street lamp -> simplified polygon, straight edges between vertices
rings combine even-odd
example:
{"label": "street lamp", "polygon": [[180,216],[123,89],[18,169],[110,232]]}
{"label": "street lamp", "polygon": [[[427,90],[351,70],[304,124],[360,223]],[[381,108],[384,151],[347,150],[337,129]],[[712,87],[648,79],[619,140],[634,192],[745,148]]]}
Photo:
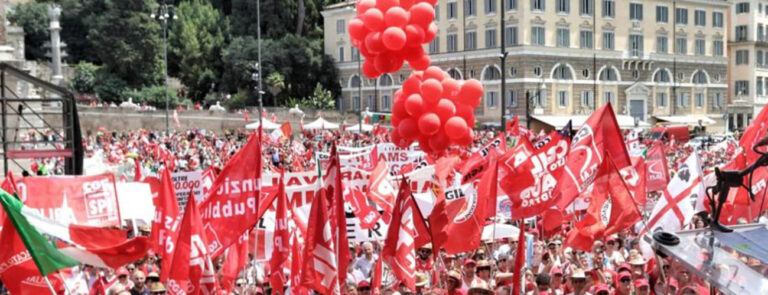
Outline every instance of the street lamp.
{"label": "street lamp", "polygon": [[163,0],[161,5],[157,9],[156,11],[151,12],[150,17],[159,21],[162,23],[163,31],[164,57],[164,79],[165,89],[164,93],[165,101],[165,110],[166,132],[166,136],[170,136],[169,112],[168,81],[168,42],[167,37],[168,25],[168,21],[172,19],[177,21],[178,16],[172,4],[168,4]]}
{"label": "street lamp", "polygon": [[530,115],[531,110],[537,108],[535,107],[540,107],[538,101],[541,97],[542,92],[546,89],[546,84],[542,81],[539,88],[536,91],[535,96],[531,96],[530,90],[526,90],[526,128],[530,129],[531,117],[531,113]]}

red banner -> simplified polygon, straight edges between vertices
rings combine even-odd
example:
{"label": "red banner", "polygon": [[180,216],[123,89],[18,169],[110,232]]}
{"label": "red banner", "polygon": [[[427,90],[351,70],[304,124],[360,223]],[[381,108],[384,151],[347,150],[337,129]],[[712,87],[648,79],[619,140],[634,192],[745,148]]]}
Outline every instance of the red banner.
{"label": "red banner", "polygon": [[656,141],[648,151],[646,162],[646,167],[647,171],[646,178],[647,191],[657,191],[665,189],[669,181],[669,174],[663,145]]}
{"label": "red banner", "polygon": [[102,174],[93,176],[35,177],[26,177],[18,180],[17,185],[19,196],[26,206],[38,210],[42,215],[67,225],[72,224],[106,227],[113,226],[120,226],[120,217],[114,175],[110,174]]}

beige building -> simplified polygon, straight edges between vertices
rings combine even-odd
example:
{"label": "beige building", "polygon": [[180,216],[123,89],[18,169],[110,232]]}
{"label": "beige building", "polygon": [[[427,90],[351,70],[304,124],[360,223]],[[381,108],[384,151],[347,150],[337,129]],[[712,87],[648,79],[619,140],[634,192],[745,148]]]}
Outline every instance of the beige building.
{"label": "beige building", "polygon": [[743,129],[751,120],[768,102],[768,50],[768,4],[761,1],[733,1],[730,13],[731,29],[728,46],[729,56],[729,80],[730,90],[728,94],[730,98],[728,122],[729,129]]}
{"label": "beige building", "polygon": [[[516,114],[524,121],[527,107],[535,120],[546,121],[554,116],[588,115],[595,107],[611,101],[617,114],[652,123],[659,121],[686,122],[693,124],[700,119],[722,126],[727,103],[727,31],[730,3],[718,0],[652,1],[592,0],[440,0],[437,5],[436,22],[439,28],[438,37],[425,47],[431,55],[433,64],[441,67],[456,78],[474,78],[483,81],[485,92],[482,106],[476,111],[479,121],[499,121],[502,113],[501,102],[500,32],[505,32],[506,52],[506,100],[507,114]],[[387,112],[392,106],[392,96],[410,70],[405,65],[400,72],[380,77],[377,81],[364,79],[360,85],[358,57],[346,33],[346,25],[356,12],[351,1],[328,6],[323,13],[325,20],[325,51],[334,57],[341,72],[342,97],[340,108],[352,111],[359,108],[359,97],[362,92],[362,107]],[[505,28],[501,28],[501,1],[504,1]]]}

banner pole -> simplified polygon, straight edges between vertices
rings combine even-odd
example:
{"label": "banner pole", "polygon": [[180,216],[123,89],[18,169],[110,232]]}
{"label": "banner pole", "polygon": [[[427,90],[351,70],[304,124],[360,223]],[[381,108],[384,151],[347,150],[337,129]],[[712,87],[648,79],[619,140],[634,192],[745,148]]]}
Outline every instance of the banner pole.
{"label": "banner pole", "polygon": [[44,279],[47,284],[52,295],[57,295],[57,294],[54,289],[51,283],[47,277],[48,276],[43,276]]}

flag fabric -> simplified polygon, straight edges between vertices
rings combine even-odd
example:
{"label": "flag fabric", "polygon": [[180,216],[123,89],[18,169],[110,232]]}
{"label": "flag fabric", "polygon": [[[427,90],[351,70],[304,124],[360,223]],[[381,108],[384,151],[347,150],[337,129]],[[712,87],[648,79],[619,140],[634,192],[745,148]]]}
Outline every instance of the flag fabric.
{"label": "flag fabric", "polygon": [[304,295],[309,295],[309,290],[301,285],[301,271],[303,260],[301,248],[304,246],[304,240],[302,236],[298,231],[294,231],[292,238],[293,238],[291,246],[291,258],[290,281],[290,286],[291,294]]}
{"label": "flag fabric", "polygon": [[653,232],[659,228],[669,232],[675,232],[681,230],[685,225],[689,223],[695,212],[692,201],[706,196],[703,181],[703,175],[697,153],[692,153],[678,169],[677,172],[668,185],[657,202],[652,211],[645,231]]}
{"label": "flag fabric", "polygon": [[374,228],[381,216],[374,206],[369,204],[365,195],[362,191],[347,184],[347,180],[344,180],[344,197],[347,203],[351,205],[353,212],[360,222],[360,227],[363,229],[369,230]]}
{"label": "flag fabric", "polygon": [[275,129],[274,131],[270,133],[270,139],[274,142],[279,142],[285,138],[286,138],[290,137],[291,133],[291,127],[289,122],[284,122],[280,127]]}
{"label": "flag fabric", "polygon": [[306,242],[302,256],[304,261],[301,270],[301,285],[307,288],[312,289],[322,294],[341,294],[340,289],[340,283],[338,275],[338,259],[336,253],[338,247],[346,248],[346,245],[341,246],[336,243],[332,230],[332,223],[328,212],[330,208],[325,196],[316,196],[311,206],[308,224]]}
{"label": "flag fabric", "polygon": [[230,246],[226,252],[226,256],[221,269],[221,284],[226,292],[231,292],[233,285],[239,274],[239,272],[245,268],[249,260],[248,255],[249,245],[248,240],[249,234],[246,233],[234,244]]}
{"label": "flag fabric", "polygon": [[747,126],[739,139],[739,146],[742,147],[746,154],[747,165],[755,162],[759,157],[761,156],[752,150],[754,144],[764,137],[765,137],[768,130],[768,107],[764,106],[749,126]]}
{"label": "flag fabric", "polygon": [[385,223],[390,223],[396,195],[396,192],[392,184],[388,166],[386,160],[381,159],[371,173],[369,178],[368,189],[368,198],[383,211],[382,216]]}
{"label": "flag fabric", "polygon": [[666,157],[663,144],[658,141],[656,141],[651,144],[650,150],[649,148],[646,159],[647,172],[646,179],[646,186],[648,191],[659,191],[665,189],[670,181]]}
{"label": "flag fabric", "polygon": [[477,186],[478,199],[485,204],[484,213],[484,218],[496,217],[497,200],[498,194],[498,162],[495,150],[491,152],[489,165],[486,165],[484,172]]}
{"label": "flag fabric", "polygon": [[629,130],[626,138],[626,143],[627,149],[630,155],[638,155],[642,154],[642,153],[645,148],[642,144],[639,139],[639,132],[634,129],[630,129],[632,130]]}
{"label": "flag fabric", "polygon": [[[454,254],[469,251],[480,247],[482,232],[485,224],[486,214],[486,200],[481,200],[477,192],[473,183],[461,185],[457,180],[454,185],[445,189],[443,197],[438,197],[437,202],[432,214],[437,214],[431,226],[435,227],[441,231],[433,234],[434,240],[444,248],[447,254]],[[444,213],[439,211],[443,209]]]}
{"label": "flag fabric", "polygon": [[404,179],[401,184],[400,191],[396,200],[392,220],[389,226],[386,240],[385,240],[381,258],[387,261],[394,277],[404,284],[410,290],[415,291],[415,277],[416,273],[415,248],[415,241],[417,234],[414,222],[415,216],[419,214],[410,192],[410,188]]}
{"label": "flag fabric", "polygon": [[520,223],[518,241],[517,248],[515,254],[515,259],[514,270],[521,270],[519,271],[513,271],[513,290],[511,294],[521,294],[521,290],[524,282],[523,283],[522,270],[525,265],[526,251],[525,220],[521,218]]}
{"label": "flag fabric", "polygon": [[[17,192],[16,182],[15,182],[12,171],[8,171],[8,173],[6,177],[0,185],[0,189],[4,190],[10,194],[16,194]],[[2,231],[3,226],[4,214],[4,210],[0,210],[0,231]]]}
{"label": "flag fabric", "polygon": [[250,112],[246,109],[244,109],[242,113],[243,113],[245,122],[250,122],[250,118],[249,114]]}
{"label": "flag fabric", "polygon": [[379,259],[377,259],[373,269],[373,273],[371,279],[371,295],[380,295],[382,286],[383,274],[383,261],[380,257]]}
{"label": "flag fabric", "polygon": [[463,162],[459,170],[462,175],[462,183],[468,183],[480,178],[482,171],[485,171],[490,161],[491,152],[494,151],[496,155],[503,155],[506,151],[506,143],[504,134],[500,134],[489,142]]}
{"label": "flag fabric", "polygon": [[349,244],[347,235],[345,205],[343,193],[341,166],[338,152],[335,143],[331,149],[330,162],[324,179],[325,181],[320,195],[327,197],[330,201],[331,210],[329,215],[331,221],[333,237],[335,238],[335,245],[339,246],[335,249],[338,260],[337,277],[341,286],[346,281],[347,267],[351,259],[350,254],[347,248]]}
{"label": "flag fabric", "polygon": [[134,171],[134,182],[139,182],[143,181],[144,177],[142,170],[141,161],[137,158],[135,158],[134,161],[135,168]]}
{"label": "flag fabric", "polygon": [[574,228],[568,235],[566,244],[577,249],[590,251],[594,241],[618,232],[631,226],[640,221],[642,217],[633,200],[629,189],[624,182],[612,159],[606,154],[606,158],[601,164],[591,190],[586,193],[591,200],[587,209],[586,214],[582,220],[576,222]]}
{"label": "flag fabric", "polygon": [[639,206],[644,206],[647,202],[646,193],[647,195],[646,186],[646,173],[647,169],[645,159],[642,157],[636,157],[632,156],[631,159],[633,169],[626,169],[621,171],[622,176],[630,191],[635,202]]}
{"label": "flag fabric", "polygon": [[206,234],[203,230],[203,225],[197,205],[193,196],[190,196],[185,209],[178,237],[173,246],[175,253],[172,258],[171,269],[168,277],[167,290],[171,295],[184,294],[212,294],[216,286],[216,279],[210,253],[207,247]]}
{"label": "flag fabric", "polygon": [[619,127],[611,103],[606,103],[588,118],[576,134],[572,140],[566,161],[564,171],[557,181],[557,186],[553,193],[553,197],[556,201],[559,208],[564,209],[569,205],[583,192],[591,185],[606,155],[612,159],[619,171],[626,168],[631,169],[631,161],[623,141],[623,137]]}
{"label": "flag fabric", "polygon": [[284,262],[290,258],[290,235],[288,227],[289,219],[287,211],[287,196],[285,192],[284,175],[284,171],[281,175],[277,195],[277,202],[275,218],[275,226],[273,238],[273,247],[272,256],[270,259],[271,280],[274,293],[284,294],[283,288],[285,280],[283,272]]}
{"label": "flag fabric", "polygon": [[181,217],[181,213],[177,201],[177,197],[171,177],[169,169],[165,169],[161,172],[160,189],[155,197],[155,212],[149,239],[152,245],[152,249],[162,258],[165,254],[165,242],[170,238],[171,241],[175,240],[177,235]]}
{"label": "flag fabric", "polygon": [[210,239],[208,247],[212,257],[216,257],[232,244],[236,242],[240,235],[254,227],[260,217],[258,208],[261,186],[261,136],[252,135],[244,147],[239,150],[229,161],[214,182],[209,193],[204,202],[200,203],[200,211],[203,222],[203,228]]}
{"label": "flag fabric", "polygon": [[435,204],[429,216],[430,232],[430,236],[432,240],[433,252],[434,259],[437,259],[440,252],[448,237],[447,228],[450,222],[446,208],[446,197],[442,188],[445,187],[445,180],[436,180],[427,191],[427,193],[432,194]]}
{"label": "flag fabric", "polygon": [[506,133],[512,136],[518,136],[520,135],[520,131],[518,126],[519,122],[519,120],[517,116],[515,116],[512,118],[513,119],[506,122]]}

